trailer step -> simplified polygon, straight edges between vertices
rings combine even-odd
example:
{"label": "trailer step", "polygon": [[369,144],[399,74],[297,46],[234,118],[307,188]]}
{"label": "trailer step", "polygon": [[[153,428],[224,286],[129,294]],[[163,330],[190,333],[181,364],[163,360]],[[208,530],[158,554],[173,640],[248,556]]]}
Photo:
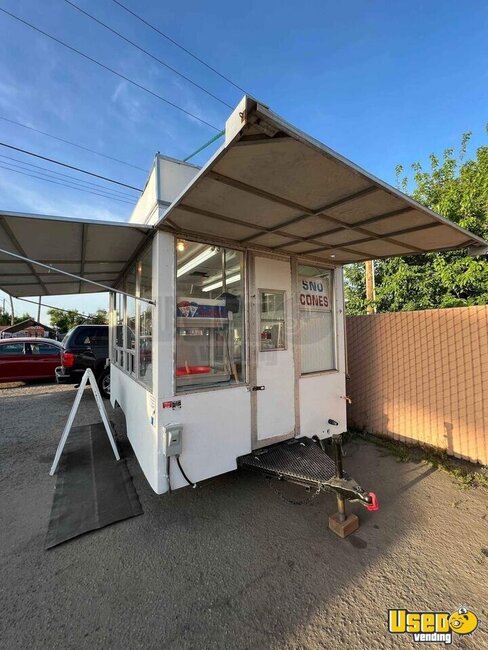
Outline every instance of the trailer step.
{"label": "trailer step", "polygon": [[316,487],[328,481],[335,476],[336,471],[334,461],[322,450],[320,446],[308,438],[303,437],[279,443],[270,447],[264,448],[238,458],[237,462],[239,467],[264,473],[274,477]]}
{"label": "trailer step", "polygon": [[302,485],[336,493],[338,497],[359,502],[369,510],[374,510],[378,508],[376,496],[372,493],[368,493],[343,471],[339,471],[331,457],[323,450],[318,442],[306,437],[301,437],[276,444],[237,458],[237,464],[240,468],[262,473],[273,478],[292,482]]}

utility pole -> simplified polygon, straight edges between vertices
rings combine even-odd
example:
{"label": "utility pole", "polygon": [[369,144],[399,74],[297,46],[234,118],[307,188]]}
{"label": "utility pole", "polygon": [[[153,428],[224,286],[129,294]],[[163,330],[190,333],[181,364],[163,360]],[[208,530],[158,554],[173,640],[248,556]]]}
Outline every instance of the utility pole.
{"label": "utility pole", "polygon": [[11,325],[12,327],[15,323],[14,322],[15,318],[14,313],[14,305],[12,296],[10,295],[11,314]]}
{"label": "utility pole", "polygon": [[37,322],[40,323],[41,311],[41,296],[39,296],[38,313],[37,318]]}
{"label": "utility pole", "polygon": [[365,263],[365,282],[366,290],[367,310],[367,314],[371,314],[376,313],[376,307],[374,303],[375,299],[375,289],[374,266],[374,260],[367,260]]}

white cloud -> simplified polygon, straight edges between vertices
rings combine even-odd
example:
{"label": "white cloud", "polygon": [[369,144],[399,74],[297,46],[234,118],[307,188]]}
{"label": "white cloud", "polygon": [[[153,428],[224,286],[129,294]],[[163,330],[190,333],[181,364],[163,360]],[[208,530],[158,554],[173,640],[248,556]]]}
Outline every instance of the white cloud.
{"label": "white cloud", "polygon": [[133,125],[145,122],[146,116],[145,106],[144,105],[140,98],[140,91],[134,92],[127,82],[121,81],[117,86],[111,97],[111,101],[120,109],[124,112],[124,115]]}

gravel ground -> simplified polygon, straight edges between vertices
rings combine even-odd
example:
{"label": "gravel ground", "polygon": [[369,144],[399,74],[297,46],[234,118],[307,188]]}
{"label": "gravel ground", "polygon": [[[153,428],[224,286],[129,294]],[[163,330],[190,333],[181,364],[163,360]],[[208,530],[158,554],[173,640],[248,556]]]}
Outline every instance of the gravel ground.
{"label": "gravel ground", "polygon": [[[197,490],[185,489],[161,498],[151,492],[133,456],[128,462],[146,514],[89,534],[46,552],[43,548],[55,483],[47,473],[74,396],[74,388],[42,384],[0,387],[0,545],[0,645],[4,648],[177,648],[317,648],[380,649],[412,646],[411,637],[392,637],[386,633],[387,608],[450,611],[467,604],[480,616],[480,626],[471,637],[454,636],[453,647],[488,649],[488,556],[488,497],[480,490],[462,491],[449,476],[423,464],[401,464],[378,447],[365,443],[349,443],[345,467],[364,487],[377,491],[382,507],[376,514],[352,505],[361,518],[361,529],[344,541],[327,531],[327,515],[334,512],[334,497],[322,494],[308,506],[292,506],[279,499],[260,476],[236,472],[211,480]],[[87,390],[76,424],[99,421],[93,399]],[[299,487],[285,484],[279,488],[293,499],[304,495]],[[109,411],[119,433],[124,433],[123,413]]]}

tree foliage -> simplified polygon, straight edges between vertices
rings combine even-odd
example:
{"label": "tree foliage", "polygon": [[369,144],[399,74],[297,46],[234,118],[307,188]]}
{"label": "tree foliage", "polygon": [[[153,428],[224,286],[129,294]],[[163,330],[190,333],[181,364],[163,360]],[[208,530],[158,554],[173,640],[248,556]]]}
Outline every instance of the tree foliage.
{"label": "tree foliage", "polygon": [[[376,309],[380,312],[476,305],[488,303],[488,256],[475,258],[468,256],[465,249],[446,253],[436,253],[375,261],[376,299]],[[431,167],[426,171],[419,161],[411,165],[413,177],[409,178],[401,164],[396,167],[398,187],[421,203],[463,227],[486,239],[488,235],[488,146],[478,147],[474,159],[465,160],[471,133],[464,133],[458,153],[451,149],[445,149],[441,160],[432,153],[429,158]],[[364,264],[356,264],[346,267],[346,297],[348,314],[362,314],[366,312],[366,298],[364,284]],[[410,191],[412,180],[414,186]]]}
{"label": "tree foliage", "polygon": [[[0,325],[4,325],[11,326],[11,316],[9,312],[0,311]],[[32,317],[27,313],[21,314],[23,315],[14,316],[14,324],[21,322]]]}
{"label": "tree foliage", "polygon": [[94,314],[90,314],[89,319],[88,319],[90,323],[95,324],[108,324],[108,315],[107,310],[102,309],[98,309]]}
{"label": "tree foliage", "polygon": [[70,310],[68,311],[52,308],[47,311],[52,326],[62,332],[66,332],[75,326],[85,322],[86,318],[76,310]]}
{"label": "tree foliage", "polygon": [[107,311],[102,309],[97,310],[94,314],[87,315],[81,314],[76,310],[69,310],[67,311],[59,309],[53,308],[48,310],[48,314],[50,318],[51,325],[62,332],[66,332],[74,327],[83,323],[102,324],[108,324],[108,318]]}

